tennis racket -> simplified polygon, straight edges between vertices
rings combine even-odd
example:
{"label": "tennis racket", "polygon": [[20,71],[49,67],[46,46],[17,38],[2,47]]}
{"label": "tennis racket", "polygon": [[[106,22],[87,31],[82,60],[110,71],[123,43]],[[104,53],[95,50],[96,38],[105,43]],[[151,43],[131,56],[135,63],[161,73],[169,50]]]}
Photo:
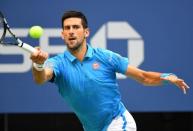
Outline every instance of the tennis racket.
{"label": "tennis racket", "polygon": [[[16,38],[16,36],[11,30],[4,16],[0,10],[0,44],[3,45],[14,45],[19,47],[25,50],[30,53],[32,53],[36,51],[36,49],[30,45],[21,41],[17,36]],[[12,41],[10,42],[6,41],[5,36],[6,38],[6,34],[8,31],[11,35]]]}

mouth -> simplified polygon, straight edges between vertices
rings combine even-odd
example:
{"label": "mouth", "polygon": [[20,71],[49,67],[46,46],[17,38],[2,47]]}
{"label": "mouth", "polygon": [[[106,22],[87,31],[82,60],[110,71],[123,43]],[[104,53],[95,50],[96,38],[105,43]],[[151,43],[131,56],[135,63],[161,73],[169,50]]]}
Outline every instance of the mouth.
{"label": "mouth", "polygon": [[76,38],[74,37],[72,37],[67,40],[71,41],[76,40]]}

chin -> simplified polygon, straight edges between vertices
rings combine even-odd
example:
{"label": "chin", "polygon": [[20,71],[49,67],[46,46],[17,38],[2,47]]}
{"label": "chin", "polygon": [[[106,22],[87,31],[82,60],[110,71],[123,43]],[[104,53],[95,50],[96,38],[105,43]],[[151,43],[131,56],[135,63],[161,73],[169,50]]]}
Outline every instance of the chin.
{"label": "chin", "polygon": [[77,50],[79,48],[76,46],[67,46],[68,49],[74,51],[72,50]]}

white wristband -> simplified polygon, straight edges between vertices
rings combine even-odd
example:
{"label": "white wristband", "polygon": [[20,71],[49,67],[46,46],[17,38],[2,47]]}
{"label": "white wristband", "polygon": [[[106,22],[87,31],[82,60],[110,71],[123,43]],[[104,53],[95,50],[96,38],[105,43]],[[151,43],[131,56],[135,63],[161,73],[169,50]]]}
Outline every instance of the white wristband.
{"label": "white wristband", "polygon": [[44,69],[44,64],[41,64],[33,63],[33,68],[34,66],[35,70],[39,71],[43,71]]}

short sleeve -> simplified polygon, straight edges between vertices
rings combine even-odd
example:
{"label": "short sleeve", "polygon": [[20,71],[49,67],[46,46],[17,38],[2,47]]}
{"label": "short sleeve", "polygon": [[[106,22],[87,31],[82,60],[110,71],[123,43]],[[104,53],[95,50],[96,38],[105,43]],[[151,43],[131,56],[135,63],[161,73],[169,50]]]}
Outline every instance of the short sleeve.
{"label": "short sleeve", "polygon": [[101,58],[104,58],[106,62],[107,61],[115,71],[116,72],[120,73],[125,74],[127,70],[129,62],[128,58],[124,57],[117,53],[113,52],[109,50],[103,49],[99,48],[101,49],[97,49],[101,52],[99,53],[102,53]]}
{"label": "short sleeve", "polygon": [[129,62],[128,58],[124,57],[123,57],[119,54],[112,52],[110,52],[110,57],[109,61],[114,67],[116,71],[116,72],[120,73],[125,74],[125,73],[127,70]]}

